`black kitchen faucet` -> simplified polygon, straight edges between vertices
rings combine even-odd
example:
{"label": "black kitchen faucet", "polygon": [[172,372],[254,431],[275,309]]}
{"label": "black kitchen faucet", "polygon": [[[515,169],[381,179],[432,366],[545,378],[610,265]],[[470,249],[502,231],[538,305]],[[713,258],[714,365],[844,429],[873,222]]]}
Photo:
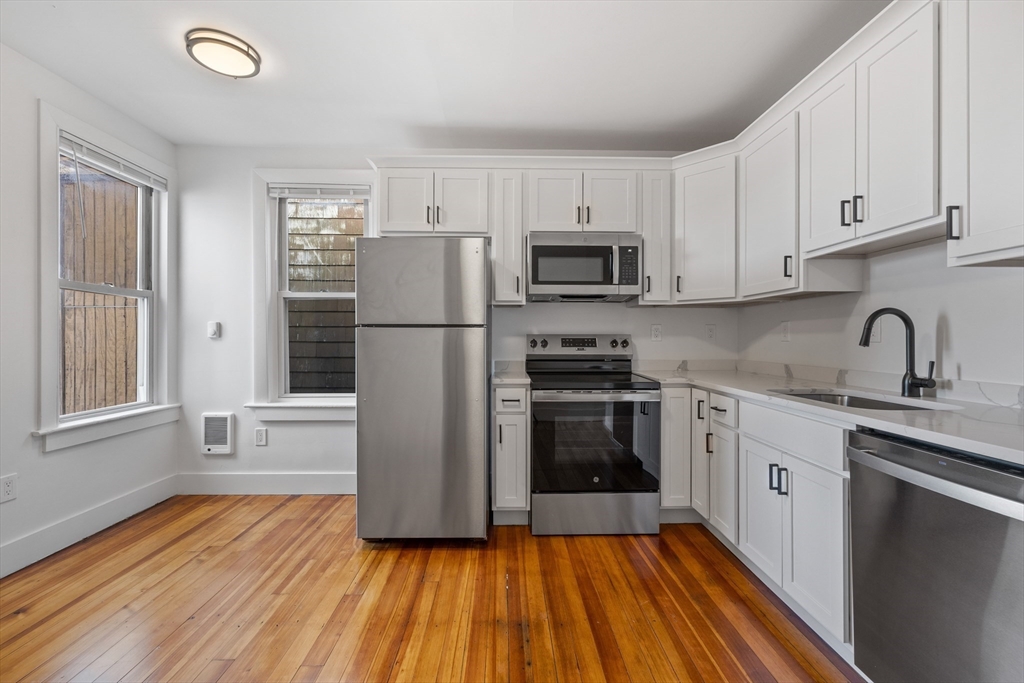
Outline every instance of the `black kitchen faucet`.
{"label": "black kitchen faucet", "polygon": [[901,396],[906,397],[921,397],[923,388],[933,388],[937,385],[933,378],[935,361],[929,361],[928,378],[918,377],[915,372],[915,329],[911,318],[902,310],[891,307],[885,307],[877,310],[870,315],[865,322],[859,345],[863,347],[869,347],[872,328],[876,320],[883,315],[891,314],[902,320],[906,329],[906,371],[902,379]]}

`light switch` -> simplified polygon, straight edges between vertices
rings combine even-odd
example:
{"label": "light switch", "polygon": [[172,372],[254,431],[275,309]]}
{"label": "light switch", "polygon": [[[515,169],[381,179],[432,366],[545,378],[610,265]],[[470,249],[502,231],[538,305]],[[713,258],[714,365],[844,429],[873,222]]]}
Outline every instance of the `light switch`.
{"label": "light switch", "polygon": [[221,337],[221,326],[220,322],[208,322],[207,327],[207,334],[208,338],[213,339],[217,339]]}

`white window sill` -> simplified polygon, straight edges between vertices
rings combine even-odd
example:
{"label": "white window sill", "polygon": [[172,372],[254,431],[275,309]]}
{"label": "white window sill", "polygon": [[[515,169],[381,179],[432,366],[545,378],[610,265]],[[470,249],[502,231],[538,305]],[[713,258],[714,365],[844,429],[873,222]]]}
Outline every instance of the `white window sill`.
{"label": "white window sill", "polygon": [[32,432],[32,435],[42,437],[44,452],[54,451],[119,435],[177,421],[180,415],[180,404],[165,404],[163,405],[149,405],[132,410],[73,421]]}
{"label": "white window sill", "polygon": [[356,417],[356,398],[352,396],[343,399],[321,400],[284,401],[264,403],[248,403],[243,406],[252,410],[257,420],[263,422],[288,421],[354,421]]}

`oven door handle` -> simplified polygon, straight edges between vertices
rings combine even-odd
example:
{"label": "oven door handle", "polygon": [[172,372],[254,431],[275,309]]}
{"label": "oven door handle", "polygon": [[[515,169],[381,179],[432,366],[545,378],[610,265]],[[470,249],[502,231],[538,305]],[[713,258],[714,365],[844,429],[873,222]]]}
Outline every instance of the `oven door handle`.
{"label": "oven door handle", "polygon": [[661,391],[613,392],[568,392],[552,390],[535,390],[531,392],[531,397],[534,402],[571,402],[582,403],[605,402],[661,402]]}

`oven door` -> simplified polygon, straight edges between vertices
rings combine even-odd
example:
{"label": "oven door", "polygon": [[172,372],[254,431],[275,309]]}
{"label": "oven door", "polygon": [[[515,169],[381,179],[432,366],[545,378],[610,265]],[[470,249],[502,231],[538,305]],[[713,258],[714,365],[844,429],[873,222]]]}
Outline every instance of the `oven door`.
{"label": "oven door", "polygon": [[617,246],[609,244],[544,244],[530,243],[528,293],[535,295],[559,295],[598,296],[615,295],[619,293],[615,269]]}
{"label": "oven door", "polygon": [[533,391],[532,399],[532,492],[537,493],[569,493],[658,492],[660,477],[660,391],[617,392],[611,391],[579,392],[557,391]]}

